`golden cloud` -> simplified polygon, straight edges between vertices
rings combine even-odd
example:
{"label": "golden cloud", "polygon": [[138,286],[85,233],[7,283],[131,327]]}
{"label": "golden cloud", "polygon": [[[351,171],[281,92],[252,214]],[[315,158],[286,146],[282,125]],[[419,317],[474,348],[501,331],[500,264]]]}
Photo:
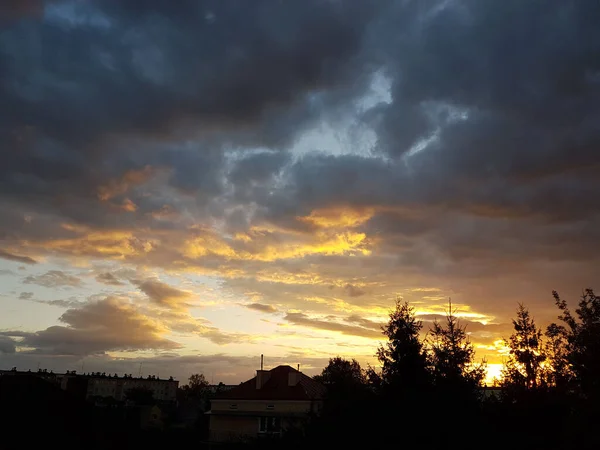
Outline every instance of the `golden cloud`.
{"label": "golden cloud", "polygon": [[314,226],[320,228],[354,228],[368,221],[375,213],[375,208],[354,209],[346,207],[336,207],[334,208],[313,210],[309,216],[297,217],[297,220]]}
{"label": "golden cloud", "polygon": [[77,236],[70,238],[49,240],[41,242],[23,242],[24,246],[33,247],[37,247],[45,251],[65,253],[75,256],[89,256],[113,258],[117,259],[134,256],[150,252],[158,241],[137,238],[132,231],[108,230],[92,230],[87,227],[78,226],[69,224],[63,224],[63,228],[76,234]]}
{"label": "golden cloud", "polygon": [[276,244],[269,243],[261,247],[259,242],[255,240],[256,248],[252,250],[246,249],[235,249],[224,240],[215,234],[207,233],[205,235],[186,240],[181,252],[189,258],[195,259],[210,255],[214,255],[234,260],[244,260],[268,262],[284,259],[300,258],[309,255],[321,254],[326,255],[369,255],[372,251],[367,248],[368,242],[366,234],[347,231],[342,233],[330,233],[320,232],[315,234],[314,238],[317,242],[289,242],[284,239]]}

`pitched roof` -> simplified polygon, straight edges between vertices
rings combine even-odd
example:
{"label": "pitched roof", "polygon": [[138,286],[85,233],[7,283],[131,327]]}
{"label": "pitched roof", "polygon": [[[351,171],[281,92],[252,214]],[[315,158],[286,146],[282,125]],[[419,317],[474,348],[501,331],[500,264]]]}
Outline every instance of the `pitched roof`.
{"label": "pitched roof", "polygon": [[[325,387],[321,384],[308,376],[287,365],[282,365],[270,370],[270,377],[260,389],[256,389],[256,377],[244,382],[232,389],[219,394],[215,399],[264,400],[313,400],[323,398],[325,393]],[[288,381],[289,374],[294,372],[300,374],[300,379],[295,386],[289,386]]]}

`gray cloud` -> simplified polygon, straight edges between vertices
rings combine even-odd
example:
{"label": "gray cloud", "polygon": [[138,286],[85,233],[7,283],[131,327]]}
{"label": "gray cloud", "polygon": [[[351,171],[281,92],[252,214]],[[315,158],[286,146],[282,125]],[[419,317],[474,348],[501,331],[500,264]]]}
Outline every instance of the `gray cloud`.
{"label": "gray cloud", "polygon": [[5,0],[0,11],[0,20],[12,20],[26,16],[36,15],[42,12],[43,8],[42,0]]}
{"label": "gray cloud", "polygon": [[33,259],[27,256],[22,256],[13,254],[1,249],[0,250],[0,258],[12,261],[28,264],[35,264],[38,262]]}
{"label": "gray cloud", "polygon": [[366,328],[362,326],[358,326],[345,324],[331,321],[312,318],[302,313],[287,313],[284,320],[297,325],[318,329],[338,332],[346,335],[357,336],[375,339],[381,339],[382,335],[381,331],[377,331],[371,328]]}
{"label": "gray cloud", "polygon": [[63,355],[79,355],[94,354],[117,350],[128,351],[148,349],[176,349],[180,345],[162,337],[164,331],[154,322],[139,312],[135,306],[121,299],[113,297],[108,297],[103,300],[89,302],[80,307],[67,310],[59,319],[66,326],[52,326],[46,329],[33,333],[14,332],[8,331],[2,333],[3,336],[16,337],[22,337],[21,346],[32,347],[43,353],[49,353]]}
{"label": "gray cloud", "polygon": [[85,302],[78,301],[75,297],[69,299],[47,300],[33,300],[37,303],[48,304],[46,305],[55,306],[61,308],[77,308],[83,306]]}
{"label": "gray cloud", "polygon": [[78,278],[65,272],[58,270],[52,270],[40,275],[28,275],[23,281],[24,284],[34,284],[49,288],[64,287],[78,287],[82,286],[82,281]]}
{"label": "gray cloud", "polygon": [[193,294],[173,287],[156,279],[148,279],[143,281],[135,281],[141,291],[147,295],[149,299],[159,305],[177,308],[189,306],[184,301],[190,298]]}
{"label": "gray cloud", "polygon": [[101,283],[106,284],[112,286],[121,286],[125,285],[125,283],[121,281],[113,274],[109,272],[106,272],[96,275],[95,280]]}
{"label": "gray cloud", "polygon": [[[2,115],[0,133],[8,149],[0,167],[0,184],[12,206],[22,205],[25,200],[40,212],[52,212],[85,223],[107,222],[108,205],[98,205],[94,190],[109,178],[149,164],[174,168],[173,185],[186,189],[213,189],[214,194],[222,188],[218,179],[207,180],[218,173],[223,160],[221,152],[208,150],[234,141],[243,145],[280,145],[291,140],[306,122],[321,115],[310,94],[314,92],[331,99],[327,89],[355,89],[351,83],[343,83],[360,49],[362,36],[376,8],[366,4],[324,2],[316,0],[295,4],[261,1],[228,5],[213,0],[185,1],[170,5],[154,1],[141,8],[132,1],[118,2],[95,1],[73,7],[68,1],[46,3],[44,20],[16,21],[7,25],[1,48],[4,82],[0,91],[0,99],[11,113]],[[187,131],[178,139],[165,139],[172,130],[189,129],[191,124],[195,134],[202,134],[202,143],[181,150],[178,141],[187,142]],[[105,143],[117,136],[133,136],[155,140],[145,148],[143,157],[135,153],[139,140]],[[61,194],[62,203],[50,205],[43,199]],[[40,61],[39,54],[62,55],[50,61]],[[15,210],[14,222],[24,216]],[[6,227],[7,234],[17,232]]]}
{"label": "gray cloud", "polygon": [[382,327],[386,324],[382,322],[377,322],[361,317],[357,315],[350,315],[346,320],[351,323],[354,323],[366,328],[378,331],[381,335]]}
{"label": "gray cloud", "polygon": [[278,310],[274,306],[265,304],[257,303],[250,303],[252,304],[248,304],[244,305],[246,308],[265,313],[276,313]]}
{"label": "gray cloud", "polygon": [[21,292],[19,295],[19,299],[22,300],[30,300],[33,298],[34,294],[31,292]]}
{"label": "gray cloud", "polygon": [[366,291],[358,287],[351,284],[347,284],[344,286],[344,290],[348,296],[353,297],[358,297],[362,296],[366,294]]}
{"label": "gray cloud", "polygon": [[16,351],[15,341],[11,338],[7,336],[0,336],[0,354],[14,354]]}

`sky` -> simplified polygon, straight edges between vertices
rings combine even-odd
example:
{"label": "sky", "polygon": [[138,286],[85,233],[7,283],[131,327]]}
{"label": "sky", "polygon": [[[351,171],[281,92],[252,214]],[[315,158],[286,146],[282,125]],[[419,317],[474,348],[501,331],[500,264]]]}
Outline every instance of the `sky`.
{"label": "sky", "polygon": [[410,302],[427,331],[433,321],[443,317],[449,297],[491,374],[498,374],[517,303],[524,302],[542,327],[557,317],[551,293],[555,289],[572,302],[598,279],[600,232],[600,4],[595,1],[447,0],[443,1],[261,0],[147,0],[3,1],[0,18],[0,367],[172,375],[184,382],[191,373],[204,373],[211,382],[236,383],[252,377],[264,353],[266,369],[286,363],[314,375],[336,354],[369,365],[382,338],[380,328],[397,298]]}

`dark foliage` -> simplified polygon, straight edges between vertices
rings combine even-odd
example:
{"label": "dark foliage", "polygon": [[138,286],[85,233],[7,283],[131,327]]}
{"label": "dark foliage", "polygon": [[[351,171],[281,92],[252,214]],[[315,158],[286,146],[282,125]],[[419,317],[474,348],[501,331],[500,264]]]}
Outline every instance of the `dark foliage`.
{"label": "dark foliage", "polygon": [[473,345],[470,341],[465,326],[461,325],[455,314],[450,303],[445,323],[434,322],[428,338],[430,363],[434,383],[439,390],[447,390],[459,392],[463,395],[469,395],[480,387],[485,376],[486,366],[484,360],[480,364],[475,363],[475,350]]}
{"label": "dark foliage", "polygon": [[388,342],[380,346],[377,351],[377,356],[381,366],[381,382],[384,389],[389,392],[401,392],[405,394],[412,392],[423,390],[429,381],[429,374],[427,357],[424,345],[420,337],[422,323],[416,319],[414,310],[408,303],[397,300],[395,308],[390,314],[388,324],[383,327],[383,334],[388,338]]}
{"label": "dark foliage", "polygon": [[517,318],[513,320],[514,332],[506,342],[507,347],[511,350],[503,371],[503,387],[509,391],[524,391],[544,388],[548,386],[548,372],[542,365],[547,359],[546,351],[541,329],[536,326],[534,318],[530,315],[529,310],[521,303],[517,310]]}

